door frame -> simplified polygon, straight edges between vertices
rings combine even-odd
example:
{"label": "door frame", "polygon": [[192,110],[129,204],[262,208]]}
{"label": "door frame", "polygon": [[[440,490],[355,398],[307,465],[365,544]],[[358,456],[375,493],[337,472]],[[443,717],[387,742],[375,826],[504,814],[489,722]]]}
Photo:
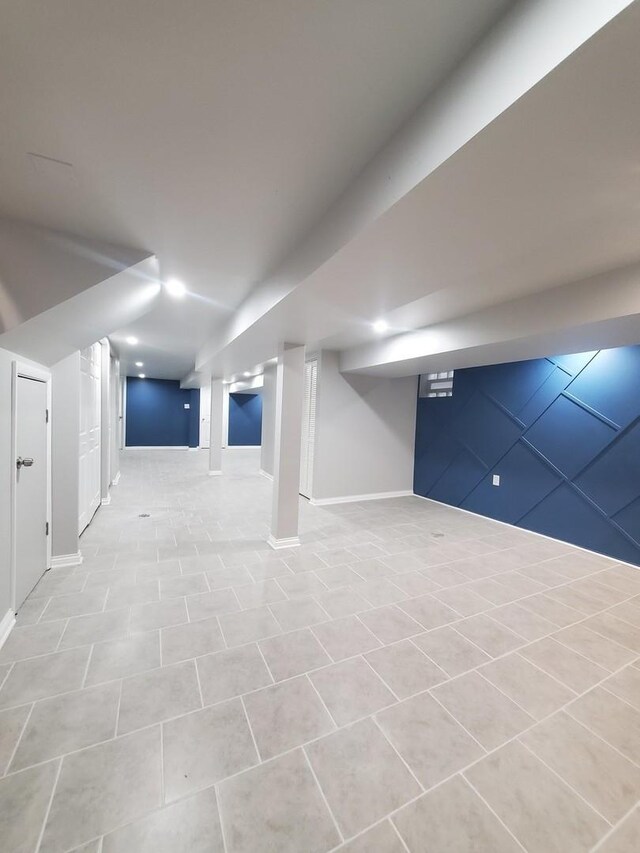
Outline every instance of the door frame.
{"label": "door frame", "polygon": [[25,378],[46,383],[46,392],[47,408],[49,416],[46,426],[46,441],[47,453],[46,476],[46,506],[47,520],[49,524],[49,534],[46,538],[46,561],[45,572],[51,567],[51,544],[52,540],[51,519],[51,504],[52,500],[51,487],[51,374],[49,370],[24,362],[13,360],[12,365],[11,402],[11,467],[10,496],[10,599],[12,612],[16,613],[16,585],[17,581],[16,550],[17,502],[15,467],[17,455],[17,422],[18,378]]}

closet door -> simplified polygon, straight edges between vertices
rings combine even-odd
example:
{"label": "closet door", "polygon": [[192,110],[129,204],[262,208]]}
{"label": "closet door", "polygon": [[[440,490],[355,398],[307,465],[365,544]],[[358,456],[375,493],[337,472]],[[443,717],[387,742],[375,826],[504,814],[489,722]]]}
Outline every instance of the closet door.
{"label": "closet door", "polygon": [[312,486],[315,438],[317,378],[318,360],[310,360],[305,365],[305,375],[303,405],[301,451],[300,482],[300,494],[308,498],[312,498]]}
{"label": "closet door", "polygon": [[102,347],[99,342],[81,351],[80,368],[81,372],[80,383],[80,455],[79,478],[79,532],[81,533],[90,522],[100,503],[101,479],[101,368]]}

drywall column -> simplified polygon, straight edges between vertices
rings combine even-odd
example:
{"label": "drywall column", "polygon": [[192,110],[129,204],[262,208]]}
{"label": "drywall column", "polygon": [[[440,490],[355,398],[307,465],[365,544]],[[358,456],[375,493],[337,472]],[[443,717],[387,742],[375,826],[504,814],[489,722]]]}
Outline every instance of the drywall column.
{"label": "drywall column", "polygon": [[211,379],[210,424],[209,470],[209,476],[222,475],[222,439],[223,417],[223,384],[221,379]]}
{"label": "drywall column", "polygon": [[271,528],[268,544],[275,549],[299,546],[298,529],[300,468],[305,352],[304,346],[284,344],[279,351],[276,375],[273,502]]}
{"label": "drywall column", "polygon": [[274,465],[274,443],[276,374],[277,370],[276,365],[269,365],[264,369],[263,378],[262,401],[262,427],[261,446],[260,469],[261,473],[269,477],[273,477]]}
{"label": "drywall column", "polygon": [[105,338],[99,341],[102,349],[101,364],[101,434],[100,438],[101,444],[101,504],[107,506],[110,502],[111,466],[111,398],[110,394],[111,388],[110,374],[111,370],[111,356],[109,340]]}
{"label": "drywall column", "polygon": [[80,352],[75,352],[51,367],[52,381],[52,542],[52,566],[57,567],[79,564],[83,561],[79,548],[78,520],[79,508],[80,389]]}
{"label": "drywall column", "polygon": [[111,430],[111,453],[110,468],[111,484],[116,486],[119,481],[120,475],[120,432],[122,420],[121,403],[120,370],[119,359],[112,355],[111,359],[110,376],[110,408]]}

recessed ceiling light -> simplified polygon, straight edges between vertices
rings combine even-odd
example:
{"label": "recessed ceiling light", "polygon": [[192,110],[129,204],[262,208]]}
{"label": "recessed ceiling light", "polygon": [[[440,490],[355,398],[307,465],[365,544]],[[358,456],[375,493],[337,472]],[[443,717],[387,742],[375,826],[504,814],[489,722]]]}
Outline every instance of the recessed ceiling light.
{"label": "recessed ceiling light", "polygon": [[176,279],[172,278],[167,281],[165,285],[166,290],[168,294],[174,298],[179,299],[183,298],[186,294],[186,288],[184,284],[180,281]]}
{"label": "recessed ceiling light", "polygon": [[383,320],[384,319],[379,319],[372,324],[373,328],[376,333],[381,334],[388,330],[389,327],[387,321]]}
{"label": "recessed ceiling light", "polygon": [[136,363],[135,361],[135,366],[139,368],[143,367],[143,362],[139,361],[137,361]]}
{"label": "recessed ceiling light", "polygon": [[142,373],[140,373],[139,375],[138,373],[138,378],[142,379],[146,378],[146,374]]}
{"label": "recessed ceiling light", "polygon": [[126,343],[133,346],[138,344],[138,339],[134,336],[128,336],[126,339]]}
{"label": "recessed ceiling light", "polygon": [[251,373],[247,371],[245,371],[243,375],[248,378],[249,377],[251,376]]}

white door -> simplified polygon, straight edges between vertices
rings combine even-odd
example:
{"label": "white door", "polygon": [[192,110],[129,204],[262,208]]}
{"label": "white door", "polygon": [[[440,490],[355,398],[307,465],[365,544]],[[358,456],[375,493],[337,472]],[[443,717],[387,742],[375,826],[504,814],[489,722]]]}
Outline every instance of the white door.
{"label": "white door", "polygon": [[315,437],[317,378],[317,360],[312,360],[305,363],[304,390],[302,424],[301,448],[300,483],[300,494],[308,498],[312,498],[312,487]]}
{"label": "white door", "polygon": [[81,352],[80,413],[80,455],[79,478],[79,532],[81,533],[90,522],[101,501],[101,444],[100,440],[101,424],[101,360],[102,346],[97,343]]}
{"label": "white door", "polygon": [[199,446],[202,448],[209,448],[210,444],[210,417],[211,395],[211,387],[208,385],[200,389],[200,429]]}
{"label": "white door", "polygon": [[18,375],[16,381],[16,417],[15,426],[16,446],[15,475],[16,479],[15,500],[15,606],[17,610],[47,569],[47,470],[48,466],[47,429],[47,383]]}

